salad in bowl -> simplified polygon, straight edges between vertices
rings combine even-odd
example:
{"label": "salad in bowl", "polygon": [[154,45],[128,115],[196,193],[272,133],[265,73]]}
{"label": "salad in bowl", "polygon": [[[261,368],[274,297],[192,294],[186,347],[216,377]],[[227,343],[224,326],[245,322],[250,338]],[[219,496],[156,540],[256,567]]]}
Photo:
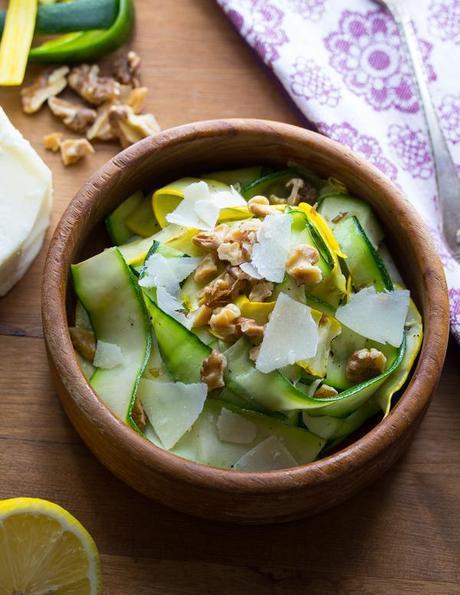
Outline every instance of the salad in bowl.
{"label": "salad in bowl", "polygon": [[157,446],[184,458],[203,464],[238,471],[267,471],[303,465],[325,456],[370,420],[388,415],[396,395],[406,381],[422,344],[422,319],[385,244],[383,231],[369,203],[350,195],[342,183],[331,177],[328,181],[295,166],[280,169],[258,166],[179,179],[146,195],[137,190],[107,217],[106,224],[113,246],[71,267],[76,300],[75,324],[69,330],[83,372],[100,400],[120,419]]}

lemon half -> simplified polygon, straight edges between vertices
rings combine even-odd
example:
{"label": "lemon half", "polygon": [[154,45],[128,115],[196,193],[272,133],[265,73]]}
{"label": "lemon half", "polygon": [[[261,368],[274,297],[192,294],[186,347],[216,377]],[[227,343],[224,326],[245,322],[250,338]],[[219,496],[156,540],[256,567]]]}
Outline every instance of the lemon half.
{"label": "lemon half", "polygon": [[48,501],[34,498],[16,498],[0,501],[0,595],[22,594],[27,595],[41,595],[49,593],[56,595],[98,595],[102,593],[102,589],[99,554],[92,538],[82,525],[70,514],[61,507]]}

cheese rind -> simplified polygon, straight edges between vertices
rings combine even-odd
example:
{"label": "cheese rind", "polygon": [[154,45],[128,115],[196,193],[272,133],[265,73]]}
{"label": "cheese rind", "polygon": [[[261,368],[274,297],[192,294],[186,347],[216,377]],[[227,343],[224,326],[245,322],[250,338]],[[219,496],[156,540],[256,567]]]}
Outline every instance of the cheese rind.
{"label": "cheese rind", "polygon": [[52,200],[52,176],[50,171],[29,143],[11,123],[0,107],[0,175],[2,182],[0,186],[0,296],[5,295],[24,274],[40,250],[48,227]]}

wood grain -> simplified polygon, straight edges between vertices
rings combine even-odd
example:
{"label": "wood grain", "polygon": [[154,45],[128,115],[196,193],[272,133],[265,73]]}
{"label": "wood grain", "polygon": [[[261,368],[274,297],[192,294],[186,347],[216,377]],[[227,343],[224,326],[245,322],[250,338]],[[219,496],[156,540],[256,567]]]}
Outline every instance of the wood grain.
{"label": "wood grain", "polygon": [[[76,515],[94,535],[102,555],[106,593],[111,595],[144,594],[262,593],[451,594],[459,592],[460,522],[460,411],[458,399],[460,349],[452,343],[437,394],[408,453],[385,477],[348,502],[324,514],[285,526],[248,528],[232,527],[196,520],[171,511],[144,498],[113,477],[83,445],[59,406],[48,372],[40,325],[39,292],[43,254],[24,281],[0,303],[0,394],[2,406],[0,418],[0,497],[27,495],[53,499]],[[298,124],[297,116],[218,10],[212,0],[137,0],[139,23],[135,46],[144,58],[144,80],[153,92],[148,103],[164,127],[199,119],[240,116],[269,118]],[[44,113],[31,120],[19,112],[17,91],[0,92],[0,102],[54,170],[56,187],[54,217],[55,223],[74,193],[96,168],[114,153],[111,148],[101,149],[93,160],[66,171],[56,157],[40,151],[41,135],[59,127]]]}

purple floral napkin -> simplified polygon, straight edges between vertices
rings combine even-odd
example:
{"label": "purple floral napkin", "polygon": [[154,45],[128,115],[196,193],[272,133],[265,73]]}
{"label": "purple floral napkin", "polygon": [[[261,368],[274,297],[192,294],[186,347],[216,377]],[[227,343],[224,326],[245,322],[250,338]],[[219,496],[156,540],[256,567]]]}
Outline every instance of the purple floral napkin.
{"label": "purple floral napkin", "polygon": [[[424,120],[411,72],[396,25],[389,13],[372,0],[217,0],[236,28],[278,78],[303,114],[319,131],[344,144],[363,156],[401,187],[420,212],[433,235],[447,275],[451,305],[451,330],[460,343],[460,265],[455,262],[443,240],[433,164]],[[460,169],[460,0],[406,0],[414,21],[435,105],[454,160]]]}

